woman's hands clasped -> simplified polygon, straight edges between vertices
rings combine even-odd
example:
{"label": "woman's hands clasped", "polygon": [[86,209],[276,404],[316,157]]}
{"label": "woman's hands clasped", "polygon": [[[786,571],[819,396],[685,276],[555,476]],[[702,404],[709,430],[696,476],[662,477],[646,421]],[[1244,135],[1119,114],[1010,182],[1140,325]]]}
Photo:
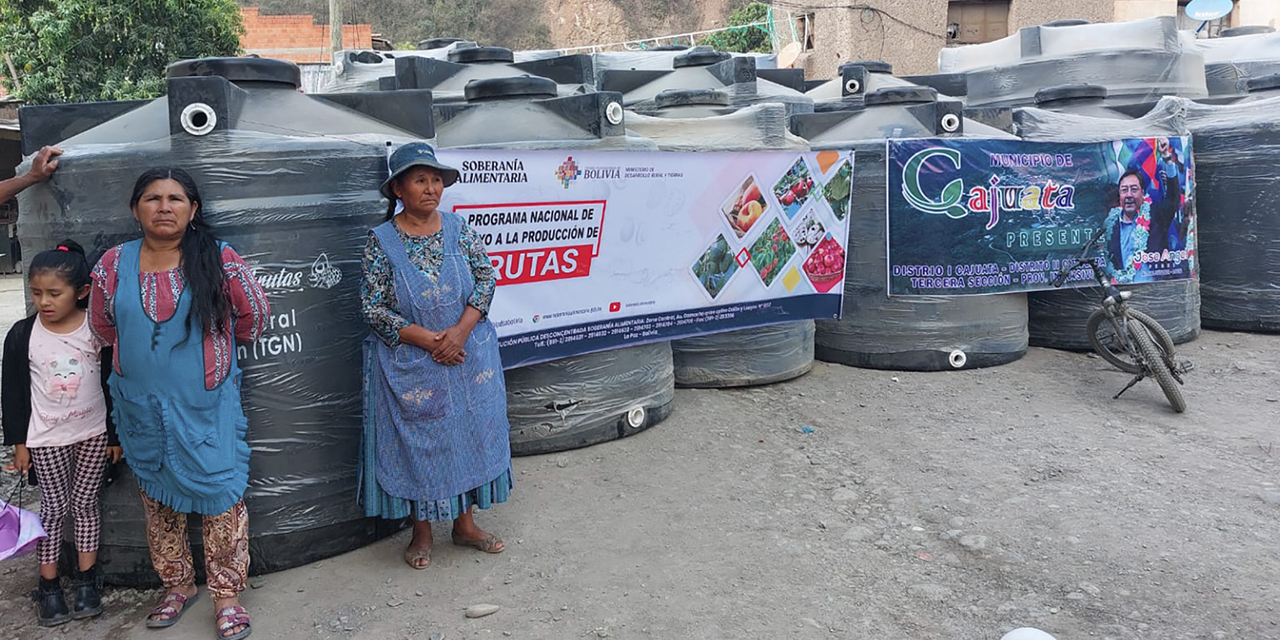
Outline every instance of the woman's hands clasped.
{"label": "woman's hands clasped", "polygon": [[465,359],[466,354],[464,347],[470,332],[461,326],[454,325],[442,331],[434,334],[430,346],[426,348],[431,352],[434,361],[447,366],[454,366],[462,363]]}
{"label": "woman's hands clasped", "polygon": [[444,366],[455,366],[462,363],[466,359],[465,345],[472,331],[481,318],[480,312],[473,307],[468,306],[457,323],[441,331],[434,331],[415,324],[408,325],[400,330],[400,338],[403,343],[411,344],[430,353],[434,361]]}

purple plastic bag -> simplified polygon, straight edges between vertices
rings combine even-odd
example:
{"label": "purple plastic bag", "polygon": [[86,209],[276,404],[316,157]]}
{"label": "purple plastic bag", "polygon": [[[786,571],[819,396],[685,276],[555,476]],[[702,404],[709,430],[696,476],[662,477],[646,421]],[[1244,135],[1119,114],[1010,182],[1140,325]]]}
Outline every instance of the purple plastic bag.
{"label": "purple plastic bag", "polygon": [[[37,514],[33,513],[11,503],[14,496],[10,495],[10,502],[0,501],[0,561],[24,555],[35,550],[36,546],[41,539],[47,538],[47,534],[43,527]],[[24,481],[15,490],[15,494],[21,491]]]}

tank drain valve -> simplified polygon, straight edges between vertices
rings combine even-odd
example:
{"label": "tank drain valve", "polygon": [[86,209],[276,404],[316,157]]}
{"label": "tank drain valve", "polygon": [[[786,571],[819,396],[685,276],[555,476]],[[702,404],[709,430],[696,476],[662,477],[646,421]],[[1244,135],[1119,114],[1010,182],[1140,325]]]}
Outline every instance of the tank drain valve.
{"label": "tank drain valve", "polygon": [[960,369],[964,367],[967,362],[967,356],[964,351],[957,349],[950,352],[948,359],[951,366],[956,369]]}
{"label": "tank drain valve", "polygon": [[626,413],[626,418],[628,426],[633,429],[639,429],[645,424],[646,418],[646,409],[642,406],[634,406]]}

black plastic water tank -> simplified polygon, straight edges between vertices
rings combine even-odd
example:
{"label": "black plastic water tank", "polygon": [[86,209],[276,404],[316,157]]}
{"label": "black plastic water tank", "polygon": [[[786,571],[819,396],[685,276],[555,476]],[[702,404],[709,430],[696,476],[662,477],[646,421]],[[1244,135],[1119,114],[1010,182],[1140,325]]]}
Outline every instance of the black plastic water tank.
{"label": "black plastic water tank", "polygon": [[1219,35],[1224,38],[1275,33],[1276,31],[1275,27],[1267,25],[1245,25],[1243,26],[1230,27],[1222,30]]}
{"label": "black plastic water tank", "polygon": [[960,103],[925,100],[929,91],[891,89],[867,95],[865,107],[794,116],[791,131],[808,140],[813,149],[855,149],[846,274],[843,319],[817,321],[816,359],[866,368],[933,371],[990,366],[1016,361],[1027,351],[1027,310],[1025,293],[984,296],[910,296],[892,297],[887,296],[886,179],[886,139],[963,135],[966,126]]}
{"label": "black plastic water tank", "polygon": [[668,90],[722,90],[728,93],[734,106],[746,106],[763,103],[777,103],[785,105],[791,114],[813,112],[813,100],[795,87],[761,78],[757,72],[755,57],[735,55],[705,47],[696,47],[673,56],[668,69],[606,67],[598,73],[600,90],[620,92],[627,108],[643,110],[651,108],[658,95]]}
{"label": "black plastic water tank", "polygon": [[465,39],[453,37],[437,37],[420,40],[417,44],[418,49],[422,50],[441,49],[446,47],[451,44],[465,41]]}
{"label": "black plastic water tank", "polygon": [[[1257,29],[1246,27],[1229,37],[1196,40],[1196,46],[1203,53],[1206,64],[1206,82],[1211,98],[1244,97],[1248,92],[1248,82],[1280,72],[1280,37],[1271,28]],[[1220,104],[1226,102],[1222,100],[1209,100]]]}
{"label": "black plastic water tank", "polygon": [[1153,103],[1165,94],[1195,98],[1206,96],[1205,58],[1195,46],[1193,35],[1178,31],[1178,19],[1173,15],[1125,22],[1090,24],[1079,21],[1062,21],[1024,28],[1009,37],[987,43],[944,49],[940,53],[939,68],[942,73],[964,73],[968,107],[1005,106],[1029,106],[1035,92],[1049,86],[1071,83],[1097,84],[1107,87],[1111,104]]}
{"label": "black plastic water tank", "polygon": [[1188,105],[1187,121],[1193,137],[1197,183],[1198,247],[1201,258],[1201,319],[1206,328],[1280,333],[1280,180],[1275,179],[1280,165],[1280,132],[1275,124],[1280,121],[1280,97],[1221,106]]}
{"label": "black plastic water tank", "polygon": [[1041,26],[1050,27],[1062,27],[1088,25],[1090,21],[1078,18],[1071,18],[1067,19],[1063,19],[1051,21],[1042,24]]}
{"label": "black plastic water tank", "polygon": [[[246,498],[250,514],[251,572],[260,573],[296,566],[355,549],[388,533],[392,524],[365,517],[356,502],[357,454],[361,440],[361,340],[367,331],[359,310],[360,259],[366,231],[381,220],[386,207],[376,189],[386,174],[386,142],[432,137],[428,92],[381,95],[306,96],[296,91],[296,66],[266,59],[184,61],[171,67],[166,97],[121,106],[110,103],[25,107],[20,115],[26,149],[59,142],[65,151],[59,172],[47,183],[24,191],[19,231],[24,247],[35,253],[70,235],[94,254],[140,235],[127,204],[135,179],[156,165],[189,169],[201,189],[207,218],[220,238],[227,241],[252,265],[273,306],[269,330],[257,344],[239,346],[252,457]],[[155,584],[136,485],[127,471],[103,493],[101,564],[109,582],[139,586]],[[201,546],[198,526],[191,529],[197,555]]]}

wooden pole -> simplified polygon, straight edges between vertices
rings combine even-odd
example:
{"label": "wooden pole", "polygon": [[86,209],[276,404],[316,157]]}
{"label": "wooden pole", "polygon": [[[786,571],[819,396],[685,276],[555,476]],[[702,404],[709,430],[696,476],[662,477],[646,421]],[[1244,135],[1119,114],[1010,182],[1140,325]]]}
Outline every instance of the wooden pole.
{"label": "wooden pole", "polygon": [[343,49],[342,25],[343,21],[340,0],[329,0],[330,43],[331,55],[336,54]]}

